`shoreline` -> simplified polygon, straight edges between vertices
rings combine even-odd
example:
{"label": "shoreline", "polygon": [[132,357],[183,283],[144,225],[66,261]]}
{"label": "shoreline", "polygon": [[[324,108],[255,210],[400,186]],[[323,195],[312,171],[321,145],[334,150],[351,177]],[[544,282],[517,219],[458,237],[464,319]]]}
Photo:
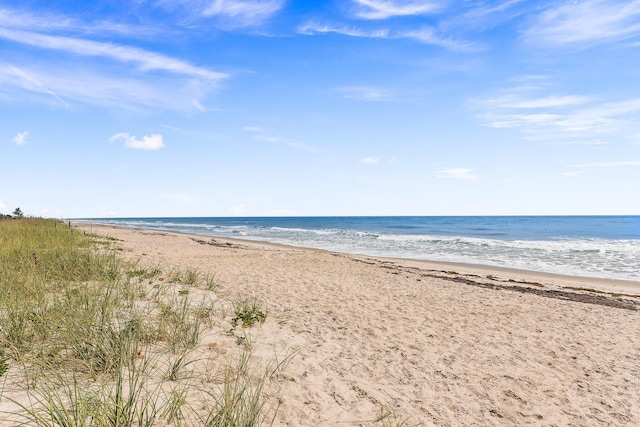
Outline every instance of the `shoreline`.
{"label": "shoreline", "polygon": [[592,287],[599,291],[637,294],[640,298],[640,281],[574,275],[528,270],[490,265],[469,263],[430,260],[372,255],[293,245],[270,242],[266,241],[198,234],[175,231],[171,231],[140,227],[132,227],[85,222],[75,222],[71,220],[72,225],[79,228],[87,227],[108,228],[131,230],[137,230],[212,239],[225,242],[278,248],[341,254],[345,256],[364,257],[394,262],[408,266],[447,271],[458,268],[463,274],[505,277],[511,280],[518,276],[518,281],[527,282],[538,282],[545,281],[562,286],[574,287],[575,283],[585,287]]}

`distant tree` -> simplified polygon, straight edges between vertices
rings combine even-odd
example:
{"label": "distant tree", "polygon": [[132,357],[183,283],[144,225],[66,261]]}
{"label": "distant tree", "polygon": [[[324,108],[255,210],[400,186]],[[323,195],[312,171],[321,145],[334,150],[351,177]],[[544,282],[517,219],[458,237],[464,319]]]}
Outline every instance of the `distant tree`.
{"label": "distant tree", "polygon": [[18,206],[13,212],[12,214],[14,218],[22,218],[24,217],[24,213],[22,211]]}

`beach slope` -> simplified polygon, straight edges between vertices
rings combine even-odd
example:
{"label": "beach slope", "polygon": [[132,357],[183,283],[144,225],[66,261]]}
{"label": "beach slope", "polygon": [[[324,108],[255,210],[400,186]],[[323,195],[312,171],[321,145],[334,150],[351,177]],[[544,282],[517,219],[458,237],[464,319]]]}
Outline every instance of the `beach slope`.
{"label": "beach slope", "polygon": [[640,283],[545,275],[507,270],[386,259],[174,233],[80,224],[82,230],[120,239],[124,255],[143,264],[193,268],[216,275],[222,293],[231,296],[254,295],[268,307],[267,322],[251,330],[253,350],[265,360],[275,354],[295,353],[284,373],[287,379],[274,425],[287,426],[370,425],[379,414],[390,412],[417,425],[639,425],[640,421]]}

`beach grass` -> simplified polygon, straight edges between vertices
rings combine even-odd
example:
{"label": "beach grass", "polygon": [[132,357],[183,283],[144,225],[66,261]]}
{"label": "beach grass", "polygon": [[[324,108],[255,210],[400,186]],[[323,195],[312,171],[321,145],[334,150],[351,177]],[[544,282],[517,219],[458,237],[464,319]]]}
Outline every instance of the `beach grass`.
{"label": "beach grass", "polygon": [[165,274],[163,266],[143,266],[123,260],[118,240],[85,233],[57,220],[36,218],[0,220],[0,421],[39,426],[152,426],[161,421],[167,425],[213,426],[260,425],[275,416],[279,391],[272,380],[284,364],[279,362],[267,369],[255,362],[249,346],[239,346],[230,359],[218,360],[202,349],[202,331],[219,326],[221,336],[228,332],[228,320],[224,321],[227,304],[235,310],[234,322],[248,328],[265,320],[265,312],[256,298],[239,303],[225,302],[214,293],[218,285],[214,276],[194,269],[169,269]]}

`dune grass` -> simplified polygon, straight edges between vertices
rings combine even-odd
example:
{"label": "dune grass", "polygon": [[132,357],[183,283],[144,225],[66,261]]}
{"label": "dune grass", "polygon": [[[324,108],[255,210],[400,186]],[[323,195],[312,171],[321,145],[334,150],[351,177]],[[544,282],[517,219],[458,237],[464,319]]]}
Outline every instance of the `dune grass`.
{"label": "dune grass", "polygon": [[[162,421],[163,425],[216,426],[255,426],[272,420],[276,410],[278,389],[274,379],[285,363],[276,363],[277,369],[254,368],[252,355],[246,346],[238,346],[235,359],[219,360],[200,344],[203,331],[218,328],[221,335],[228,335],[228,320],[224,321],[225,304],[214,292],[217,286],[214,276],[192,270],[171,270],[164,274],[161,266],[145,267],[122,260],[118,240],[83,233],[59,220],[27,218],[16,220],[0,220],[0,422],[40,426],[152,426]],[[254,300],[251,313],[259,323],[266,317]]]}

